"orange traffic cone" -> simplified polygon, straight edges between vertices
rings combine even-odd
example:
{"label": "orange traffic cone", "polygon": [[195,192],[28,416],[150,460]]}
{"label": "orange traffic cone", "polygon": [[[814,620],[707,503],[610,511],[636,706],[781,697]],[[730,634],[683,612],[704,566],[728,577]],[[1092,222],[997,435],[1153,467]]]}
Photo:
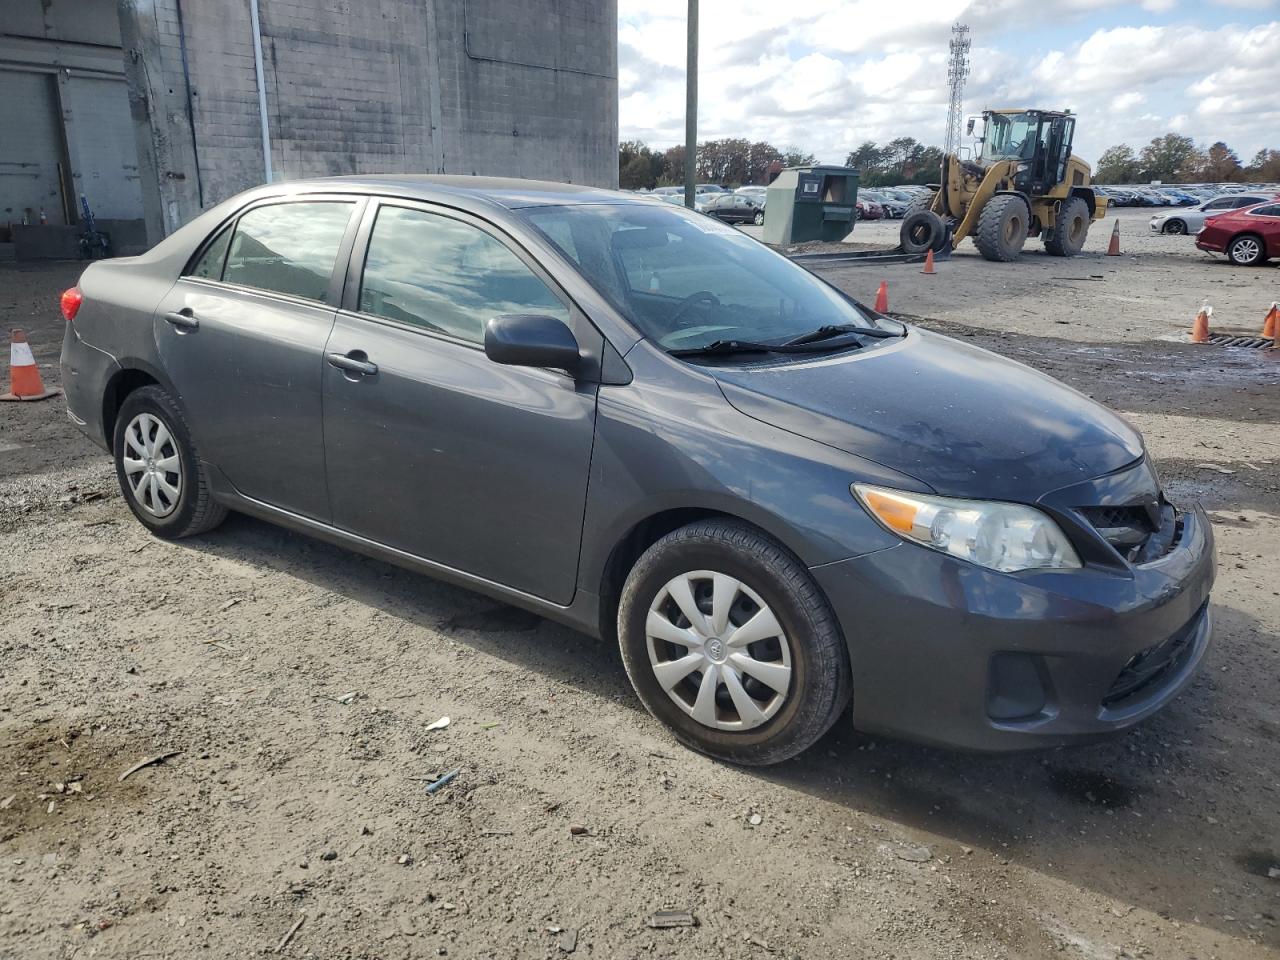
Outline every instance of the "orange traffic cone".
{"label": "orange traffic cone", "polygon": [[927,252],[925,263],[922,273],[928,275],[932,275],[936,273],[933,251],[931,247]]}
{"label": "orange traffic cone", "polygon": [[882,280],[877,291],[874,308],[877,313],[886,313],[888,310],[888,294],[887,281]]}
{"label": "orange traffic cone", "polygon": [[1117,256],[1121,255],[1120,246],[1120,225],[1117,219],[1114,224],[1106,256]]}
{"label": "orange traffic cone", "polygon": [[1201,308],[1194,321],[1190,342],[1200,344],[1209,342],[1209,321],[1214,309],[1206,302]]}
{"label": "orange traffic cone", "polygon": [[44,399],[57,395],[59,390],[46,390],[43,383],[25,334],[21,329],[13,329],[11,337],[11,350],[10,393],[0,395],[0,401],[31,401]]}
{"label": "orange traffic cone", "polygon": [[1277,329],[1280,325],[1280,304],[1273,302],[1264,320],[1264,325],[1261,336],[1269,339],[1280,340],[1280,333]]}

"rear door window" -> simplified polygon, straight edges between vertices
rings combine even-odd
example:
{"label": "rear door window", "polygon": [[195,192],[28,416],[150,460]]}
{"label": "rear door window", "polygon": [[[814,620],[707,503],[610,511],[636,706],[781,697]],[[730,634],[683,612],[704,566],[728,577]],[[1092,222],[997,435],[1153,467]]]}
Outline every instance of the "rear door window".
{"label": "rear door window", "polygon": [[507,246],[478,227],[446,216],[408,208],[385,205],[379,209],[368,245],[359,297],[359,311],[482,344],[487,320],[502,314],[542,314],[569,322],[569,310],[543,281]]}
{"label": "rear door window", "polygon": [[222,277],[225,282],[321,302],[326,302],[334,266],[355,203],[348,201],[285,202],[253,208],[241,216],[235,228]]}
{"label": "rear door window", "polygon": [[1250,212],[1256,216],[1280,217],[1280,204],[1269,204],[1269,205],[1258,207]]}

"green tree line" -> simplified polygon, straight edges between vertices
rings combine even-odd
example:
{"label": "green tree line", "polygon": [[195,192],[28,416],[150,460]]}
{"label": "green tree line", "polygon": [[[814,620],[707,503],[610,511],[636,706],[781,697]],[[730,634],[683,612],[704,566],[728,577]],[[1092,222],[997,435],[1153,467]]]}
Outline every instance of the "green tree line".
{"label": "green tree line", "polygon": [[1280,150],[1264,148],[1259,150],[1247,165],[1242,164],[1236,152],[1223,141],[1218,141],[1206,148],[1199,148],[1192,138],[1171,132],[1153,139],[1137,153],[1127,144],[1114,145],[1103,152],[1095,166],[1093,180],[1105,184],[1141,183],[1157,180],[1167,183],[1280,182]]}
{"label": "green tree line", "polygon": [[[778,148],[767,142],[753,142],[743,138],[726,138],[698,143],[695,161],[698,181],[733,186],[768,183],[770,169],[776,163],[786,166],[813,165],[816,161],[814,155],[794,147]],[[624,141],[619,146],[619,185],[624,189],[651,189],[657,186],[680,185],[684,178],[685,146],[679,145],[663,150],[654,150],[641,141]]]}

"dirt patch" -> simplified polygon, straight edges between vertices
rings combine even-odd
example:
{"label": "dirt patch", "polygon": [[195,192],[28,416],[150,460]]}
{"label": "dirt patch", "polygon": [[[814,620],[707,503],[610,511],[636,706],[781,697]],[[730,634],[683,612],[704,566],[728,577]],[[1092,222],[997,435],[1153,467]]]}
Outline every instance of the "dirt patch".
{"label": "dirt patch", "polygon": [[137,812],[145,801],[146,776],[120,782],[118,777],[140,758],[138,745],[113,737],[110,728],[89,723],[69,725],[60,720],[0,726],[0,802],[6,805],[0,812],[0,844],[33,842],[45,845],[70,841],[76,844],[104,821],[127,815],[127,811]]}

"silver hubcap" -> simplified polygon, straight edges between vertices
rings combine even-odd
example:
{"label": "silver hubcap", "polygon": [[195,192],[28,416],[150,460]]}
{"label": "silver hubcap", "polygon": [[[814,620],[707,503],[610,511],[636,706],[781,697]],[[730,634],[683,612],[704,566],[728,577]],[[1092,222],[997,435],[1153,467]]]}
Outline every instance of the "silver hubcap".
{"label": "silver hubcap", "polygon": [[1258,255],[1259,249],[1257,242],[1248,238],[1237,241],[1234,245],[1234,252],[1237,259],[1246,261],[1254,259]]}
{"label": "silver hubcap", "polygon": [[181,493],[181,461],[175,442],[164,423],[152,414],[142,413],[133,418],[125,429],[123,466],[127,482],[136,503],[146,512],[158,518],[166,517],[176,509]]}
{"label": "silver hubcap", "polygon": [[654,676],[675,704],[700,724],[714,729],[740,731],[755,728],[773,717],[787,700],[793,666],[788,641],[778,619],[760,596],[747,585],[726,574],[703,570],[677,575],[660,590],[648,610],[646,625],[647,648]]}

